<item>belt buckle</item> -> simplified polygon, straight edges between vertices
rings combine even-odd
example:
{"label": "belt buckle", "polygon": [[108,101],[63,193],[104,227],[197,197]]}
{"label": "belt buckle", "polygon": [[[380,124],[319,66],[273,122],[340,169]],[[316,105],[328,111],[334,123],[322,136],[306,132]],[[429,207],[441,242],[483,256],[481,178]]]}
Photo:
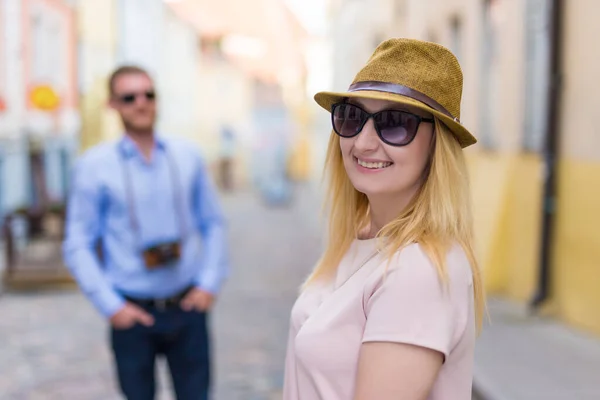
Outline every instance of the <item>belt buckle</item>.
{"label": "belt buckle", "polygon": [[167,300],[163,299],[158,299],[156,300],[155,301],[155,306],[158,311],[165,311],[166,309],[167,304]]}

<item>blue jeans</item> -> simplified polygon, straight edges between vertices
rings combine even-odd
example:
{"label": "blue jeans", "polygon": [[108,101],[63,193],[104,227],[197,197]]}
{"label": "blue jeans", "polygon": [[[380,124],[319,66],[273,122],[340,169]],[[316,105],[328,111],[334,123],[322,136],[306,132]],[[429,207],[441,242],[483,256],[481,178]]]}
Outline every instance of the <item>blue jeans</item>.
{"label": "blue jeans", "polygon": [[188,312],[175,308],[159,311],[149,308],[145,309],[155,317],[155,324],[150,327],[136,325],[130,329],[120,330],[111,328],[111,339],[118,378],[121,390],[127,400],[153,400],[155,395],[155,361],[158,355],[164,355],[168,363],[174,389],[178,400],[209,400],[210,364],[209,339],[207,324],[207,314],[194,311]]}

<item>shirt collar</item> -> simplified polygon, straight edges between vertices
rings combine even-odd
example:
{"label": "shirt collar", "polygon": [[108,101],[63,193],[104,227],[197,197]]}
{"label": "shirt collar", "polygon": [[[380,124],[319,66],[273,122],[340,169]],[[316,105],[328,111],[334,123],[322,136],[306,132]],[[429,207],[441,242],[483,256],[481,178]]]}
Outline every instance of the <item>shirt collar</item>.
{"label": "shirt collar", "polygon": [[[124,135],[119,143],[119,149],[122,155],[128,158],[133,157],[131,156],[139,155],[139,150],[136,145],[134,141],[128,136]],[[155,135],[155,148],[161,150],[165,150],[166,146],[165,140],[157,135]]]}

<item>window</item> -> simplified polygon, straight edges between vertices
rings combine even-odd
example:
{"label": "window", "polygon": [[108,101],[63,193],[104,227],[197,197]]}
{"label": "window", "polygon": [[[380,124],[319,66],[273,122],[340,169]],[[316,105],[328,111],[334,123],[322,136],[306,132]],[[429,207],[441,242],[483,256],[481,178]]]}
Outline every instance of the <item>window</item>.
{"label": "window", "polygon": [[404,17],[406,13],[406,0],[396,0],[394,4],[395,10],[395,15],[398,17]]}
{"label": "window", "polygon": [[48,7],[40,2],[36,2],[32,8],[29,21],[30,21],[32,43],[31,52],[31,59],[32,63],[31,68],[31,80],[33,84],[51,84],[55,89],[64,90],[67,85],[65,71],[68,71],[67,64],[67,54],[66,43],[68,43],[65,24],[61,14],[54,9]]}
{"label": "window", "polygon": [[6,65],[7,61],[6,50],[6,25],[4,20],[5,16],[4,7],[4,2],[0,0],[0,114],[5,110],[7,106],[6,93]]}
{"label": "window", "polygon": [[483,13],[482,19],[482,32],[480,46],[480,65],[481,69],[480,80],[480,100],[481,108],[479,112],[479,129],[480,137],[479,142],[483,148],[494,148],[495,123],[494,122],[495,112],[498,108],[496,103],[499,97],[497,94],[499,82],[497,75],[497,52],[498,42],[497,21],[494,14],[498,12],[499,0],[484,0],[482,9]]}
{"label": "window", "polygon": [[372,45],[373,43],[372,49],[373,51],[385,40],[383,35],[381,35],[377,34],[379,35],[374,35]]}
{"label": "window", "polygon": [[462,62],[462,23],[461,19],[457,16],[451,19],[451,49],[454,54],[460,63]]}
{"label": "window", "polygon": [[529,151],[539,152],[542,150],[548,113],[548,83],[550,68],[550,44],[549,40],[550,14],[549,0],[527,0],[525,18],[526,35],[525,58],[525,106],[523,148]]}
{"label": "window", "polygon": [[430,42],[437,43],[439,43],[439,39],[437,33],[430,29],[427,32],[426,36],[426,40]]}

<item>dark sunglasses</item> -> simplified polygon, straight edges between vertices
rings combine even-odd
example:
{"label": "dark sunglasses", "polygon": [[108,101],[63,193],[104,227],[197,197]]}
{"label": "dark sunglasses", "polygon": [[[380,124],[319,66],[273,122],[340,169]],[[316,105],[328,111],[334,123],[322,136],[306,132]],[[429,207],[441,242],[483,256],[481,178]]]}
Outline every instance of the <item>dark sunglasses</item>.
{"label": "dark sunglasses", "polygon": [[405,111],[397,110],[383,110],[373,114],[369,113],[356,105],[348,103],[337,103],[332,106],[331,117],[334,131],[340,136],[346,138],[350,138],[359,134],[362,130],[369,118],[373,118],[376,131],[380,139],[385,143],[392,146],[405,146],[411,143],[415,137],[421,122],[428,122],[433,123],[435,119],[422,117]]}
{"label": "dark sunglasses", "polygon": [[135,102],[137,97],[140,96],[145,96],[146,100],[150,101],[154,101],[156,97],[156,95],[154,91],[146,91],[148,92],[140,93],[129,93],[118,96],[119,101],[124,104],[131,104]]}

